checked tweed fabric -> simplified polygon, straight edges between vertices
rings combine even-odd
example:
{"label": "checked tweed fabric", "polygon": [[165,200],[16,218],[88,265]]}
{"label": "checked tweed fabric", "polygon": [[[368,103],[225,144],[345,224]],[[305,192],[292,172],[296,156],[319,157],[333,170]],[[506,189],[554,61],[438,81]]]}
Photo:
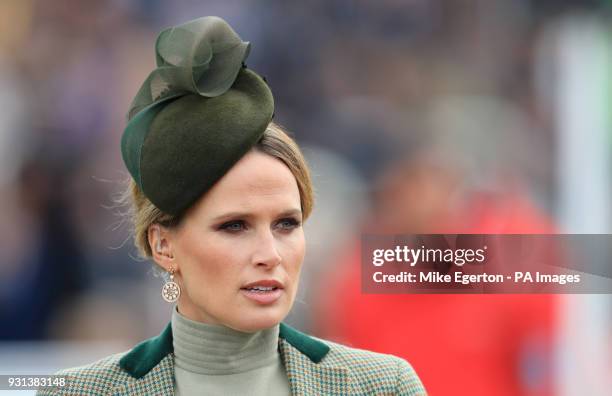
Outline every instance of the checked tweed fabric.
{"label": "checked tweed fabric", "polygon": [[323,341],[332,348],[319,364],[314,364],[310,359],[284,340],[280,341],[279,346],[291,386],[293,395],[386,395],[419,396],[426,395],[425,389],[412,367],[404,360],[394,356],[382,354],[351,348],[327,341]]}
{"label": "checked tweed fabric", "polygon": [[139,379],[133,378],[119,366],[119,360],[126,352],[107,357],[88,365],[59,371],[55,375],[67,377],[68,387],[55,390],[40,390],[37,395],[95,396],[110,395],[174,395],[174,361],[172,353],[168,355],[146,375]]}
{"label": "checked tweed fabric", "polygon": [[[359,395],[386,395],[419,396],[427,394],[413,368],[404,360],[394,356],[376,353],[357,349],[303,335],[314,342],[322,342],[330,349],[318,363],[314,362],[308,354],[304,353],[286,339],[279,337],[279,349],[290,383],[292,395],[306,396]],[[36,395],[47,396],[85,396],[174,395],[174,355],[171,351],[165,356],[143,376],[137,379],[120,366],[119,361],[127,352],[110,356],[85,366],[63,370],[55,374],[68,376],[68,386],[61,389],[41,389]]]}

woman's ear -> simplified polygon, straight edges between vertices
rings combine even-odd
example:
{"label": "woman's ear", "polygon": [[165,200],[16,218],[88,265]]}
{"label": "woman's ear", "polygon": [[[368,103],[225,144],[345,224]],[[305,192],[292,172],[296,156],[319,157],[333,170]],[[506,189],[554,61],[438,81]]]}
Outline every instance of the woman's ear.
{"label": "woman's ear", "polygon": [[171,269],[178,271],[172,250],[172,242],[170,232],[164,227],[158,224],[152,224],[149,228],[147,234],[149,244],[151,248],[153,260],[164,269],[167,271],[171,271]]}

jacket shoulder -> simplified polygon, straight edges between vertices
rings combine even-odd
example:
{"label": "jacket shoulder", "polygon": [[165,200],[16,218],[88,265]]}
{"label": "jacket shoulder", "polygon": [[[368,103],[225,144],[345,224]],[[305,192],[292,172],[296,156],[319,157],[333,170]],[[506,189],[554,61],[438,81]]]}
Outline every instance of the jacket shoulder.
{"label": "jacket shoulder", "polygon": [[325,363],[349,368],[353,381],[358,384],[365,394],[378,394],[382,392],[397,395],[427,395],[425,389],[420,379],[411,365],[405,360],[394,355],[378,353],[350,347],[326,340],[320,340],[330,346],[330,350],[324,359]]}
{"label": "jacket shoulder", "polygon": [[77,367],[60,370],[52,375],[57,376],[61,376],[66,378],[66,386],[59,388],[52,388],[40,390],[36,393],[41,396],[62,395],[109,395],[114,388],[128,380],[129,376],[119,365],[119,360],[128,352],[123,352],[108,356],[89,364]]}

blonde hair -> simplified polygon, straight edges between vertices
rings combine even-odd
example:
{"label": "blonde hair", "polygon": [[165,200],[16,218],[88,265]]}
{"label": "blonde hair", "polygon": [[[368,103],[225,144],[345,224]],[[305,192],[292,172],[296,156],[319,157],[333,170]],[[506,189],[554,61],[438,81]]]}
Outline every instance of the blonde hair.
{"label": "blonde hair", "polygon": [[[272,121],[253,149],[278,159],[284,163],[295,177],[299,189],[303,221],[307,219],[311,213],[314,203],[314,196],[311,178],[307,163],[295,140],[281,127]],[[132,223],[134,243],[141,257],[147,258],[152,256],[152,250],[148,238],[148,228],[155,223],[169,228],[177,226],[181,220],[181,215],[175,216],[163,212],[154,205],[143,193],[137,184],[130,177],[129,185],[119,199],[122,205],[129,206],[129,210],[125,214]]]}

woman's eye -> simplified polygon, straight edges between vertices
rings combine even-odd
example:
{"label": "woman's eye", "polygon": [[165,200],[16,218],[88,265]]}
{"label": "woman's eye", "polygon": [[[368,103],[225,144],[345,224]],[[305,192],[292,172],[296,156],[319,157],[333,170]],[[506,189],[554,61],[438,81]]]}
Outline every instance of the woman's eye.
{"label": "woman's eye", "polygon": [[283,219],[278,222],[278,226],[282,229],[292,229],[297,227],[301,224],[300,223],[297,219],[291,218],[285,218],[287,219]]}
{"label": "woman's eye", "polygon": [[230,231],[239,231],[243,230],[245,225],[243,221],[233,221],[222,224],[219,229]]}

